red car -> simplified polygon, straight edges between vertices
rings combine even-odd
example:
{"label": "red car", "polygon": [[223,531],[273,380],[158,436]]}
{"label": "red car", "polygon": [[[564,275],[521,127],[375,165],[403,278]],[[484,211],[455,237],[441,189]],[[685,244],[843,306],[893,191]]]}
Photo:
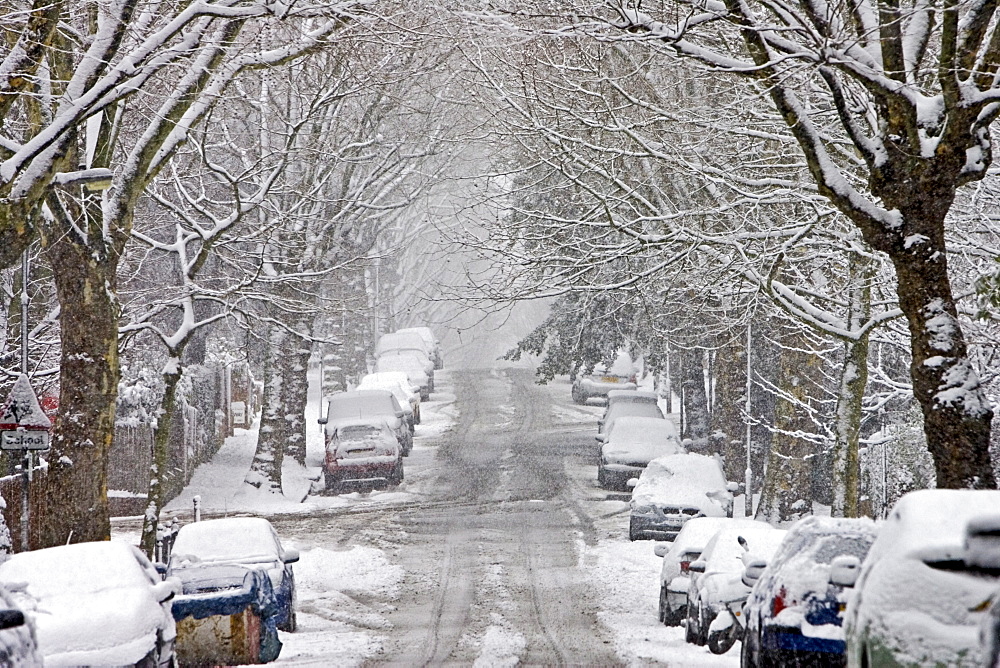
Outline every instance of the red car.
{"label": "red car", "polygon": [[349,486],[398,485],[403,479],[403,456],[402,449],[395,435],[385,422],[377,418],[370,418],[346,421],[339,421],[328,432],[324,465],[326,491],[336,493]]}

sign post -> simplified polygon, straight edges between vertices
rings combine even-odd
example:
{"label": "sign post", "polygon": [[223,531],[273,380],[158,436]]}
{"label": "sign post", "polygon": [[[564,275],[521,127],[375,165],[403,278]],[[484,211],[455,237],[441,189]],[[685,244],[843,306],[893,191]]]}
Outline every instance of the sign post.
{"label": "sign post", "polygon": [[20,450],[24,456],[22,490],[21,542],[23,551],[27,551],[29,546],[29,501],[28,486],[32,478],[33,452],[49,449],[51,422],[42,410],[37,397],[26,374],[21,372],[0,412],[0,450]]}

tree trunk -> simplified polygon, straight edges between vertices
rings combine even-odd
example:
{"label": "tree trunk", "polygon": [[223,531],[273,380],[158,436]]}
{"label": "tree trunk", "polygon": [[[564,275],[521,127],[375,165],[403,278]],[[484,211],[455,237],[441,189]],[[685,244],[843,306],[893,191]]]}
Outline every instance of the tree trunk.
{"label": "tree trunk", "polygon": [[[846,340],[840,379],[835,420],[835,440],[831,455],[833,487],[833,500],[830,514],[835,517],[857,517],[859,513],[858,505],[859,493],[859,469],[858,446],[863,410],[863,402],[868,376],[869,335],[866,331],[858,340]],[[851,252],[849,259],[848,315],[848,331],[857,331],[869,319],[871,310],[871,297],[870,282],[872,274],[870,261],[859,254]]]}
{"label": "tree trunk", "polygon": [[803,352],[805,346],[792,342],[781,350],[779,360],[779,388],[793,400],[779,396],[775,407],[774,428],[760,503],[756,512],[756,518],[772,523],[793,521],[812,513],[811,486],[814,446],[808,441],[793,434],[799,431],[812,431],[814,427],[797,404],[809,402],[809,389],[813,382],[811,376],[817,374],[822,361],[819,356]]}
{"label": "tree trunk", "polygon": [[910,331],[911,362],[910,367],[914,395],[924,416],[924,432],[934,463],[938,487],[954,488],[991,489],[996,487],[989,453],[990,433],[993,411],[970,361],[948,278],[947,260],[942,232],[937,243],[931,237],[927,243],[914,243],[891,254],[898,281],[897,294]]}
{"label": "tree trunk", "polygon": [[168,488],[170,472],[168,470],[170,428],[175,410],[177,389],[182,374],[179,357],[171,357],[163,374],[164,386],[164,393],[161,403],[159,415],[153,437],[147,507],[144,515],[142,532],[140,540],[140,547],[152,560],[154,552],[158,527],[158,520],[164,504],[164,490]]}
{"label": "tree trunk", "polygon": [[715,367],[716,383],[716,402],[711,418],[712,431],[722,433],[721,446],[727,480],[734,481],[743,481],[746,464],[746,423],[743,415],[746,404],[746,351],[745,336],[735,335],[720,348]]}
{"label": "tree trunk", "polygon": [[61,308],[60,408],[55,424],[42,509],[38,518],[38,548],[74,542],[107,540],[111,537],[107,494],[107,457],[114,435],[115,411],[119,378],[118,351],[118,323],[119,309],[115,293],[117,258],[104,256],[89,245],[74,242],[64,233],[45,237],[46,252],[52,265],[59,268],[54,277]]}
{"label": "tree trunk", "polygon": [[305,412],[308,401],[308,371],[311,352],[311,340],[304,337],[311,333],[311,316],[299,318],[294,330],[303,336],[292,335],[287,356],[289,367],[286,382],[286,403],[287,439],[285,443],[285,454],[304,467],[306,463],[307,426],[305,420]]}
{"label": "tree trunk", "polygon": [[701,349],[690,349],[682,351],[682,381],[685,422],[683,436],[694,440],[705,439],[709,432],[709,420],[704,368],[704,355]]}
{"label": "tree trunk", "polygon": [[244,482],[254,487],[280,494],[282,490],[281,477],[285,444],[290,436],[289,423],[286,419],[289,381],[292,364],[286,350],[291,335],[282,327],[271,323],[268,331],[264,370],[264,389],[262,403],[262,413],[257,446],[250,470]]}

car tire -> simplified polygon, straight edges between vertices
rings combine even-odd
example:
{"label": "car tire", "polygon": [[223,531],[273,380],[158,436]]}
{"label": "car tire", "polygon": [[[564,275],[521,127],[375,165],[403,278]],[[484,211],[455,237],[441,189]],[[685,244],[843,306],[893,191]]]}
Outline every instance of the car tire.
{"label": "car tire", "polygon": [[699,604],[697,612],[696,644],[700,646],[705,646],[707,643],[708,627],[708,623],[705,617],[705,613],[703,607]]}
{"label": "car tire", "polygon": [[597,480],[600,487],[606,488],[606,478],[605,471],[603,465],[599,464],[597,474]]}
{"label": "car tire", "polygon": [[740,668],[758,668],[752,657],[752,653],[745,634],[743,641],[740,654]]}
{"label": "car tire", "polygon": [[685,642],[689,644],[697,645],[697,635],[693,629],[695,622],[692,617],[690,606],[688,606],[688,610],[686,615],[683,620],[683,624],[685,628]]}
{"label": "car tire", "polygon": [[340,482],[337,477],[328,473],[324,473],[324,478],[325,488],[328,493],[339,494]]}
{"label": "car tire", "polygon": [[403,480],[404,474],[402,461],[399,461],[390,476],[388,480],[389,486],[398,486]]}
{"label": "car tire", "polygon": [[658,615],[660,623],[665,625],[669,625],[668,622],[669,613],[667,606],[666,596],[667,592],[665,585],[661,584],[659,598],[659,615]]}
{"label": "car tire", "polygon": [[707,635],[706,643],[711,653],[717,655],[721,655],[727,653],[734,645],[739,636],[739,626],[737,621],[733,619],[729,628],[721,631],[709,631]]}
{"label": "car tire", "polygon": [[576,387],[573,387],[571,394],[573,402],[577,404],[581,404],[581,405],[586,403],[586,399],[579,391]]}
{"label": "car tire", "polygon": [[639,531],[638,530],[634,518],[630,517],[629,528],[629,541],[635,541],[640,539]]}

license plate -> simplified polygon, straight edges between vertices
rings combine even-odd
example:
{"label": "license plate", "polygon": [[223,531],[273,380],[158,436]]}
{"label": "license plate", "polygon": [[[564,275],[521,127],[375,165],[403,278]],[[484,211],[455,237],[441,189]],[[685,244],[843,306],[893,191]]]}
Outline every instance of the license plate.
{"label": "license plate", "polygon": [[619,378],[611,376],[606,376],[602,378],[603,382],[612,383],[618,383],[620,382]]}

